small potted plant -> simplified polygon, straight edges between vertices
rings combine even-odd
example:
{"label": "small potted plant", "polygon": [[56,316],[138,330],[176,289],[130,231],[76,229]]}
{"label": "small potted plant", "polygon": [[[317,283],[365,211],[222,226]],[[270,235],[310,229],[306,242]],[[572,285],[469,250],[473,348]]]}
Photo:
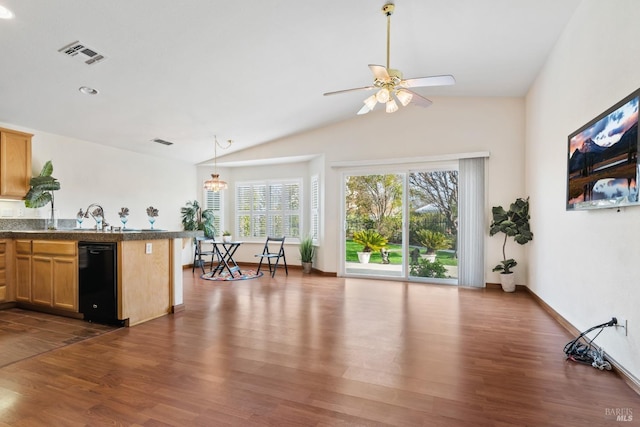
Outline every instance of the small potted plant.
{"label": "small potted plant", "polygon": [[387,239],[375,230],[371,229],[358,231],[353,233],[353,241],[363,246],[362,252],[357,252],[359,261],[361,263],[369,263],[370,257],[372,251],[378,251],[387,244]]}
{"label": "small potted plant", "polygon": [[502,247],[503,260],[493,268],[493,272],[500,272],[501,285],[505,292],[511,292],[515,291],[515,281],[513,272],[510,270],[518,264],[513,258],[507,259],[505,249],[508,238],[511,237],[519,244],[524,245],[533,239],[533,234],[530,230],[529,219],[529,199],[518,198],[515,202],[511,204],[508,211],[501,206],[493,207],[492,212],[493,219],[490,228],[490,236],[500,233],[504,233],[504,239]]}
{"label": "small potted plant", "polygon": [[232,241],[232,237],[231,233],[227,230],[225,230],[222,235],[223,242],[228,243],[229,243]]}
{"label": "small potted plant", "polygon": [[416,232],[416,237],[419,243],[427,248],[426,254],[422,257],[433,263],[436,259],[436,251],[450,248],[451,242],[446,235],[440,232],[426,229],[421,229]]}
{"label": "small potted plant", "polygon": [[128,222],[129,210],[127,207],[122,207],[120,211],[119,210],[118,215],[122,224],[122,230],[126,229],[126,223]]}
{"label": "small potted plant", "polygon": [[152,206],[149,206],[146,210],[146,211],[150,225],[150,229],[154,231],[154,225],[158,216],[159,212],[160,211]]}
{"label": "small potted plant", "polygon": [[299,249],[303,271],[303,273],[310,273],[312,268],[312,264],[315,253],[315,248],[313,244],[313,240],[311,236],[303,237],[300,242]]}

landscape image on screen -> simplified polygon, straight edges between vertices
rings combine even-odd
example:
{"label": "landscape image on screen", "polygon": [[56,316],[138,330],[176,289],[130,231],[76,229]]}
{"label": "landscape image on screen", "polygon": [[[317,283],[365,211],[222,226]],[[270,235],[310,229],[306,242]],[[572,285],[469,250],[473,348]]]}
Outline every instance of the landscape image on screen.
{"label": "landscape image on screen", "polygon": [[612,110],[569,136],[567,194],[567,209],[588,209],[638,204],[638,160],[637,156],[638,146],[638,105],[640,96],[630,96]]}

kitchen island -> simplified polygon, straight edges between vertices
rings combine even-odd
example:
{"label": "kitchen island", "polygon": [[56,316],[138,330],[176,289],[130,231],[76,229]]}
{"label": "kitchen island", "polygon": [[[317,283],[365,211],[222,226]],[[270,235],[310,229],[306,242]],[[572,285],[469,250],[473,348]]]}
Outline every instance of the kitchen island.
{"label": "kitchen island", "polygon": [[0,283],[0,306],[14,306],[76,317],[83,317],[78,308],[78,242],[95,242],[114,243],[117,249],[117,318],[129,327],[180,310],[182,306],[182,268],[181,261],[182,239],[196,236],[197,232],[149,230],[99,231],[85,229],[81,230],[17,230],[0,232],[0,247],[4,249],[2,256],[5,283]]}

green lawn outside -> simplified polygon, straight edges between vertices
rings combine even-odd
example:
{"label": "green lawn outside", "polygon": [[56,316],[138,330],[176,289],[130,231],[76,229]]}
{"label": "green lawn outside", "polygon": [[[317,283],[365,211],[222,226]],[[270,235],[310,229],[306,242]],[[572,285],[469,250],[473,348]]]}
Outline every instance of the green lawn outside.
{"label": "green lawn outside", "polygon": [[[362,245],[355,243],[351,240],[346,240],[346,262],[358,262],[357,252],[362,251]],[[398,265],[402,264],[402,249],[401,245],[395,244],[388,244],[386,247],[389,252],[389,258],[390,264],[394,264]],[[457,266],[457,260],[452,252],[448,251],[438,251],[435,259],[444,265],[453,266]],[[379,251],[377,252],[372,252],[370,259],[370,263],[374,263],[381,264],[381,256]],[[421,248],[421,253],[425,252],[426,248]]]}

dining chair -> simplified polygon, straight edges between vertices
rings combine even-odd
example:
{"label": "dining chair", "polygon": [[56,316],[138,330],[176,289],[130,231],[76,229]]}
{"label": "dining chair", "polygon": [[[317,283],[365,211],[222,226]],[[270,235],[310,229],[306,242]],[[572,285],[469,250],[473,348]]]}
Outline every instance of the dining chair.
{"label": "dining chair", "polygon": [[[256,254],[255,257],[261,257],[257,271],[259,273],[264,259],[266,258],[269,268],[269,272],[271,273],[271,277],[274,277],[281,258],[285,269],[286,275],[288,275],[288,271],[284,249],[285,236],[281,237],[267,237],[263,250],[261,254]],[[272,264],[272,259],[275,262]]]}
{"label": "dining chair", "polygon": [[213,249],[209,250],[202,250],[202,244],[212,240],[212,238],[203,236],[196,236],[194,239],[195,248],[194,251],[194,257],[193,261],[192,274],[195,270],[196,266],[200,266],[204,275],[205,271],[205,266],[206,262],[205,257],[211,257],[209,262],[212,267],[216,253]]}

